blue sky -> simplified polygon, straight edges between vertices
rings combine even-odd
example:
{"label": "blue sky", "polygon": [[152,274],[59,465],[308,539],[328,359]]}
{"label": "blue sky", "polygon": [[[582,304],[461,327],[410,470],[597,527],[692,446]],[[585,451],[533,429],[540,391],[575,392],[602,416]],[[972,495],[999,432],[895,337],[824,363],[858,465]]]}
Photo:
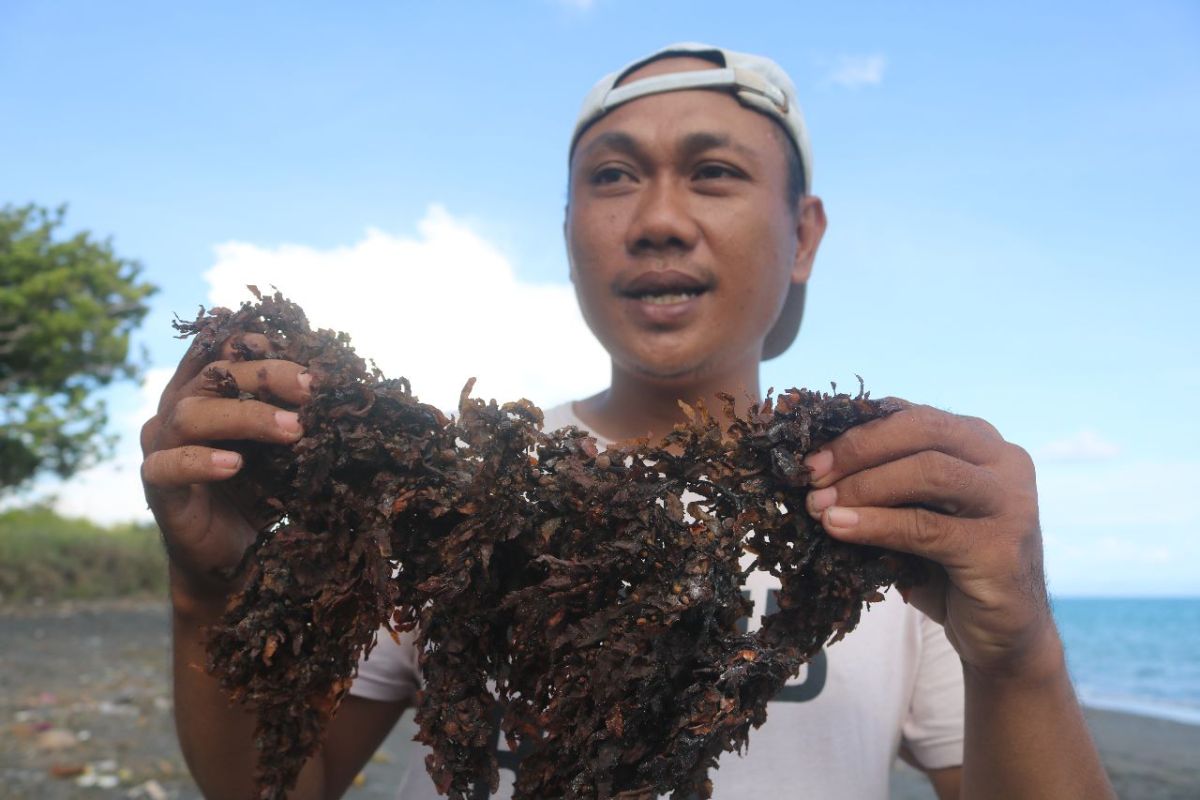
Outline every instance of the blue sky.
{"label": "blue sky", "polygon": [[[830,218],[799,343],[763,370],[775,386],[851,384],[859,372],[873,389],[987,418],[1038,460],[1051,589],[1069,594],[1200,594],[1200,517],[1192,498],[1200,481],[1200,431],[1191,402],[1200,390],[1200,348],[1193,327],[1199,292],[1200,7],[1193,3],[922,3],[662,3],[604,0],[590,2],[282,4],[35,3],[0,2],[0,203],[70,203],[69,227],[111,236],[118,253],[141,260],[160,293],[140,338],[151,354],[151,385],[112,393],[114,427],[127,435],[116,463],[57,492],[65,509],[111,520],[138,513],[137,459],[130,431],[182,347],[168,327],[173,314],[191,315],[199,303],[239,301],[241,283],[273,281],[304,304],[318,323],[344,328],[390,372],[410,374],[418,392],[440,401],[477,372],[483,393],[553,402],[600,389],[606,373],[571,304],[561,237],[567,141],[581,97],[599,76],[671,41],[698,40],[771,55],[797,82],[815,147],[814,191],[824,198]],[[431,357],[429,330],[440,326],[438,358]]]}

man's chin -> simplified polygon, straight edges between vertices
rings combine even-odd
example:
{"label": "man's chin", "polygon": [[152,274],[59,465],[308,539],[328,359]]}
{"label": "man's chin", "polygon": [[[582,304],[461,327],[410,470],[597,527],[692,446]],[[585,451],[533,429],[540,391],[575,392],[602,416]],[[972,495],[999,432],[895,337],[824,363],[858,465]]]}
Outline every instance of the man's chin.
{"label": "man's chin", "polygon": [[690,336],[661,337],[650,346],[635,342],[632,347],[608,348],[616,368],[635,378],[667,388],[676,387],[686,390],[689,385],[709,381],[717,373],[737,370],[738,358],[730,354],[730,349],[709,337],[696,337],[694,333]]}
{"label": "man's chin", "polygon": [[627,364],[630,371],[645,379],[650,379],[665,385],[679,384],[683,385],[702,378],[707,370],[707,362],[703,359],[697,359],[688,361],[678,360],[653,362],[635,361]]}

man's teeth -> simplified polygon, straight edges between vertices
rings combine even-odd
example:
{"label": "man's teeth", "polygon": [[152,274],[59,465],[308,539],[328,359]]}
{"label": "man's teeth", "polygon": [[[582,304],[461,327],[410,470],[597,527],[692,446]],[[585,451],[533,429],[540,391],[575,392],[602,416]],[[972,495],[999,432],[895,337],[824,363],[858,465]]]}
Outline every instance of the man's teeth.
{"label": "man's teeth", "polygon": [[642,295],[639,299],[653,304],[668,304],[681,303],[691,299],[699,295],[699,292],[675,292],[677,293],[651,294]]}

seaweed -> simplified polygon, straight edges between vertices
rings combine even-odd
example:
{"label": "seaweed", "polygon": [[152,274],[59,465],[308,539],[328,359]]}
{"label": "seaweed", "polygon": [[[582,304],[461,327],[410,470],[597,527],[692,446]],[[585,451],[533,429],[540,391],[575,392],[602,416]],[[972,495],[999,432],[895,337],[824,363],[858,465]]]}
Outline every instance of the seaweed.
{"label": "seaweed", "polygon": [[[745,748],[750,729],[765,722],[768,702],[824,644],[848,634],[884,585],[919,583],[925,570],[918,558],[835,541],[803,510],[810,477],[802,458],[849,428],[897,410],[860,389],[857,396],[792,389],[753,405],[740,417],[728,395],[718,413],[681,403],[686,419],[660,442],[638,440],[599,450],[593,437],[575,428],[544,432],[541,411],[526,399],[502,404],[472,397],[468,380],[455,418],[419,401],[404,378],[388,380],[356,355],[345,334],[311,328],[302,310],[279,293],[264,296],[251,286],[259,302],[205,311],[176,327],[209,350],[248,332],[267,335],[267,353],[238,348],[241,358],[282,358],[304,364],[314,377],[311,400],[299,409],[305,436],[291,447],[236,442],[247,464],[233,482],[261,530],[238,570],[243,589],[230,598],[223,621],[208,632],[208,669],[231,696],[257,712],[258,798],[281,799],[316,748],[378,632],[415,632],[424,682],[415,716],[437,790],[457,800],[469,797],[477,781],[497,787],[498,769],[491,743],[497,728],[522,753],[514,797],[633,798],[711,796],[708,773],[723,752]],[[778,608],[751,634],[738,627],[753,610],[741,590],[754,568],[779,578]],[[214,390],[240,397],[229,373],[209,368]]]}

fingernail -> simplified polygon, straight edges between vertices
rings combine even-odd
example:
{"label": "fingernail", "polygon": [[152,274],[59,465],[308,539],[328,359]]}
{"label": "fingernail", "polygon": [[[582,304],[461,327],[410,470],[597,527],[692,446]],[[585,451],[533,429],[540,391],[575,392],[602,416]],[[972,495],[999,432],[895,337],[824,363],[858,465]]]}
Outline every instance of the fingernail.
{"label": "fingernail", "polygon": [[216,468],[231,470],[239,468],[242,461],[240,454],[228,451],[219,451],[211,453],[211,462]]}
{"label": "fingernail", "polygon": [[294,412],[280,410],[275,412],[276,423],[281,430],[291,435],[296,436],[301,433],[301,427],[298,419],[298,415]]}
{"label": "fingernail", "polygon": [[850,528],[856,525],[859,520],[859,516],[857,512],[852,509],[837,506],[826,509],[824,519],[827,525],[836,528]]}
{"label": "fingernail", "polygon": [[297,374],[297,381],[300,387],[304,392],[309,393],[312,381],[312,374],[307,372],[302,372]]}
{"label": "fingernail", "polygon": [[814,482],[821,479],[831,471],[833,464],[833,455],[831,451],[827,450],[823,450],[815,453],[810,453],[804,460],[804,464],[811,470],[810,479]]}
{"label": "fingernail", "polygon": [[811,514],[819,517],[821,512],[835,503],[837,499],[837,491],[835,487],[829,487],[822,489],[813,491],[809,493],[807,500],[808,507]]}

